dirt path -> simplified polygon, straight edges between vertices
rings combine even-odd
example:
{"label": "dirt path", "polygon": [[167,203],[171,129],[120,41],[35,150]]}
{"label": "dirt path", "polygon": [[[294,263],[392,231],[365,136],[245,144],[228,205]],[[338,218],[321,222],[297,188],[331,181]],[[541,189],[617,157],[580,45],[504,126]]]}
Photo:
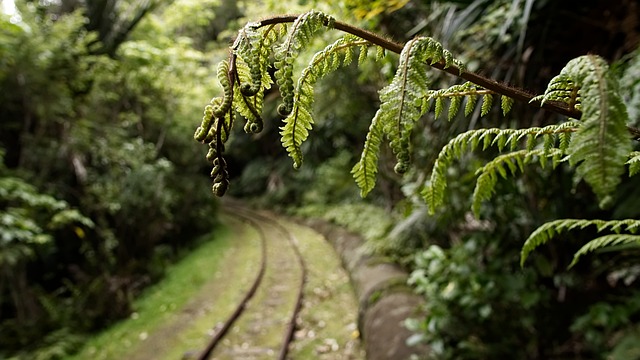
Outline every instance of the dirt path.
{"label": "dirt path", "polygon": [[[357,333],[357,321],[358,305],[350,285],[348,276],[340,266],[340,261],[330,245],[315,231],[279,219],[279,223],[295,235],[300,251],[307,262],[308,277],[294,341],[290,349],[289,359],[364,359]],[[190,359],[201,350],[215,331],[213,327],[229,315],[255,275],[260,256],[259,236],[254,228],[229,216],[224,216],[223,220],[232,229],[235,240],[232,247],[226,252],[219,272],[212,274],[211,281],[206,283],[199,292],[184,308],[177,311],[171,319],[140,341],[127,358],[136,360],[153,359]],[[293,284],[300,275],[294,268],[296,264],[292,262],[291,249],[285,246],[283,235],[272,227],[268,232],[268,267],[264,276],[265,286],[258,290],[249,306],[254,311],[238,320],[238,330],[233,331],[224,348],[216,350],[211,358],[220,359],[274,359],[281,337],[282,324],[287,322],[287,316],[280,315],[291,310],[297,288],[286,285],[283,276],[290,277]]]}

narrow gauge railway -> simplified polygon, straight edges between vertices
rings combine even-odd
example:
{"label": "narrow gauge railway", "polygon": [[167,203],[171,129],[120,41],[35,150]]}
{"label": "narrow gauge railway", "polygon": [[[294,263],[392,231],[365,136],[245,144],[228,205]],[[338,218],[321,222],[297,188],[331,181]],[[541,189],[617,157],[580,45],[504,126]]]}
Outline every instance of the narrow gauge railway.
{"label": "narrow gauge railway", "polygon": [[296,326],[296,320],[302,305],[302,298],[307,277],[307,267],[298,247],[296,237],[273,218],[262,213],[228,202],[224,207],[227,216],[235,217],[253,227],[259,233],[261,245],[261,256],[260,263],[256,264],[256,276],[233,312],[217,327],[213,336],[195,359],[201,360],[212,359],[286,359]]}

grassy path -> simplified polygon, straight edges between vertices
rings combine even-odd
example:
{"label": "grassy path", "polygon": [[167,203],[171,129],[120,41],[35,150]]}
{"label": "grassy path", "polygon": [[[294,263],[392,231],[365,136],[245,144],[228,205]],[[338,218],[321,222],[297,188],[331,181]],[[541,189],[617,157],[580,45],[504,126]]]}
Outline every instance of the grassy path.
{"label": "grassy path", "polygon": [[[135,304],[136,311],[130,319],[119,323],[88,341],[74,359],[131,359],[135,360],[156,359],[182,359],[186,354],[199,352],[213,332],[212,327],[224,319],[230,313],[249,282],[254,277],[260,254],[259,237],[256,231],[249,226],[231,217],[224,216],[225,226],[211,236],[216,239],[205,243],[167,271],[167,276],[163,281],[149,289]],[[284,221],[280,222],[298,237],[299,248],[308,262],[309,276],[298,330],[290,352],[290,359],[363,359],[356,328],[357,304],[346,275],[340,266],[339,261],[333,250],[320,235],[310,229]]]}

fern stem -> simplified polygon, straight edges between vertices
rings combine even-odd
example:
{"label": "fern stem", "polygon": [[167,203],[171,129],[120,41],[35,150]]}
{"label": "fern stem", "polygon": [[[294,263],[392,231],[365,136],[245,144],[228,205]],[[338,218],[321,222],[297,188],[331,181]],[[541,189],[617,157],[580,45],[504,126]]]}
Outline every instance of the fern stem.
{"label": "fern stem", "polygon": [[[487,89],[495,92],[529,104],[534,95],[522,90],[507,85],[473,72],[464,71],[455,65],[451,65],[447,67],[444,60],[431,64],[426,63],[434,68],[464,79]],[[394,53],[400,54],[405,44],[392,41],[374,33],[337,20],[333,24],[333,28],[357,36]],[[582,112],[563,103],[552,101],[547,101],[541,107],[553,112],[573,118],[580,119]],[[283,15],[270,17],[257,22],[255,26],[260,27],[276,24],[294,22],[300,15]],[[532,106],[540,107],[539,102],[532,102]]]}

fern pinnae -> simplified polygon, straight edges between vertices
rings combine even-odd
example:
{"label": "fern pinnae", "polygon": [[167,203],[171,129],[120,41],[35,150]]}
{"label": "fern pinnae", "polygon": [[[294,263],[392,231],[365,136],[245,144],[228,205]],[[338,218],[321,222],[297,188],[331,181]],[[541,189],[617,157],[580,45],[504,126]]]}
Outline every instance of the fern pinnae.
{"label": "fern pinnae", "polygon": [[521,266],[523,266],[530,253],[538,247],[546,243],[556,235],[565,231],[569,231],[577,229],[583,229],[589,226],[596,226],[598,234],[606,230],[612,231],[618,234],[624,231],[634,234],[640,229],[640,220],[631,219],[619,220],[602,220],[596,219],[592,220],[584,219],[561,219],[545,223],[536,229],[528,238],[525,242],[521,250]]}
{"label": "fern pinnae", "polygon": [[[515,154],[521,154],[538,155],[538,151],[545,154],[544,149],[540,150],[535,149],[538,137],[550,138],[554,143],[556,135],[566,132],[574,132],[578,122],[567,122],[559,125],[549,125],[545,127],[535,127],[523,129],[502,129],[496,128],[471,130],[458,135],[447,143],[441,150],[434,164],[430,178],[423,188],[421,193],[423,198],[428,205],[430,213],[434,213],[437,207],[442,205],[447,183],[445,174],[452,161],[461,157],[464,152],[473,151],[479,147],[484,151],[493,146],[497,147],[502,151],[509,144],[510,151],[514,152],[520,140],[527,138],[526,148],[524,153],[515,152]],[[547,158],[552,158],[554,168],[560,162],[564,153],[561,149],[548,148],[546,154],[539,156],[541,165],[546,165]],[[487,177],[481,181],[487,181]]]}
{"label": "fern pinnae", "polygon": [[287,37],[281,45],[277,47],[275,54],[275,63],[276,71],[274,75],[284,102],[278,106],[278,113],[283,116],[290,114],[293,109],[294,96],[293,65],[294,59],[304,48],[308,44],[315,33],[322,28],[327,27],[332,27],[334,22],[333,18],[323,13],[313,10],[298,17],[291,26]]}
{"label": "fern pinnae", "polygon": [[375,187],[376,177],[378,166],[378,156],[383,136],[382,122],[380,120],[381,110],[378,110],[372,121],[368,132],[366,138],[363,150],[360,159],[351,170],[351,172],[361,192],[361,196],[364,197]]}
{"label": "fern pinnae", "polygon": [[346,55],[341,63],[340,58],[341,53],[348,54],[354,47],[365,46],[370,43],[350,35],[346,35],[328,46],[322,51],[315,54],[310,63],[302,72],[294,91],[293,108],[289,115],[283,120],[284,124],[281,128],[281,141],[287,152],[294,162],[294,168],[300,168],[303,158],[300,147],[307,138],[313,124],[312,110],[314,99],[314,86],[319,79],[338,69],[340,65],[345,66],[350,63],[350,56]]}
{"label": "fern pinnae", "polygon": [[629,160],[625,163],[630,166],[629,167],[629,175],[630,177],[635,175],[640,172],[640,151],[634,151],[629,154]]}
{"label": "fern pinnae", "polygon": [[483,116],[487,115],[490,111],[493,104],[493,95],[491,94],[485,94],[484,96],[483,94],[483,99],[481,107],[481,116]]}
{"label": "fern pinnae", "polygon": [[630,245],[636,248],[640,247],[640,235],[620,234],[609,234],[597,238],[590,241],[578,250],[574,255],[573,259],[568,268],[575,266],[581,257],[589,253],[608,247],[627,245]]}
{"label": "fern pinnae", "polygon": [[474,110],[477,103],[478,96],[474,94],[470,94],[467,98],[466,100],[464,112],[465,117],[470,115],[473,111]]}
{"label": "fern pinnae", "polygon": [[502,94],[501,99],[501,107],[503,114],[503,116],[505,116],[511,111],[514,101],[514,99]]}
{"label": "fern pinnae", "polygon": [[524,173],[524,166],[529,163],[537,159],[541,162],[548,157],[552,157],[561,151],[557,149],[546,151],[542,149],[532,151],[524,150],[516,151],[500,155],[496,157],[475,172],[478,176],[472,197],[472,210],[475,216],[479,217],[482,202],[489,200],[493,197],[499,176],[506,179],[509,173],[516,176],[518,170]]}
{"label": "fern pinnae", "polygon": [[610,195],[621,181],[620,176],[625,171],[624,164],[631,150],[631,145],[626,126],[628,119],[626,108],[617,90],[618,86],[616,79],[611,73],[605,60],[595,55],[586,55],[571,60],[551,82],[542,97],[542,102],[551,100],[562,101],[582,110],[581,125],[573,136],[567,149],[571,166],[576,166],[576,175],[587,182],[599,199],[601,208],[606,206],[611,199]]}

